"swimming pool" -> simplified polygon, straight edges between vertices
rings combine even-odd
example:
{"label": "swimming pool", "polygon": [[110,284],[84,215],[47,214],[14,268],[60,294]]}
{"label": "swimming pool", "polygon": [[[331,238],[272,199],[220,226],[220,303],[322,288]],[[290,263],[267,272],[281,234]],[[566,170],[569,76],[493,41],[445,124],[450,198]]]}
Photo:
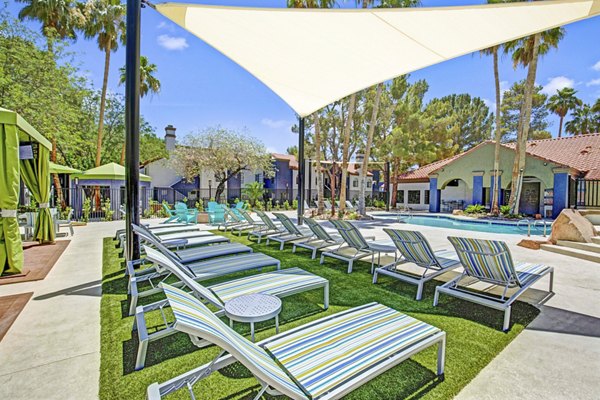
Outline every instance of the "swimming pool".
{"label": "swimming pool", "polygon": [[[524,221],[519,224],[516,222],[506,222],[486,220],[477,220],[469,221],[442,215],[420,215],[398,214],[390,212],[376,212],[370,214],[377,219],[399,219],[403,222],[416,225],[464,230],[506,234],[528,235],[528,224]],[[544,231],[543,222],[531,220],[531,235],[543,235]],[[546,233],[550,235],[550,222],[546,221]]]}

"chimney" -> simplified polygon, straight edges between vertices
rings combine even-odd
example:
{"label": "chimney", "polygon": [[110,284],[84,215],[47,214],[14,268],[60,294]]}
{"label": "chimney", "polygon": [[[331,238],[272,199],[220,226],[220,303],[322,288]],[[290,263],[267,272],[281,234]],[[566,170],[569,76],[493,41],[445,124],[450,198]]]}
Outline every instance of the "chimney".
{"label": "chimney", "polygon": [[169,124],[165,129],[165,144],[167,151],[171,152],[175,149],[176,139],[176,128]]}

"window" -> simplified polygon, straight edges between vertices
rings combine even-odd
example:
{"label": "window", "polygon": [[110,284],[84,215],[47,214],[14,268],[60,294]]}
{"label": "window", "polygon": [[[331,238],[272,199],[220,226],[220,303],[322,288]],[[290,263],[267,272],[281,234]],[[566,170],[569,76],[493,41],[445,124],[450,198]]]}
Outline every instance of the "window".
{"label": "window", "polygon": [[420,204],[420,190],[409,190],[408,193],[408,204]]}
{"label": "window", "polygon": [[353,180],[352,184],[353,188],[357,188],[358,186],[358,181],[357,179],[353,179]]}
{"label": "window", "polygon": [[427,204],[427,206],[430,202],[430,192],[429,190],[425,190],[424,193],[424,204]]}
{"label": "window", "polygon": [[397,203],[404,203],[404,190],[399,190],[397,193]]}

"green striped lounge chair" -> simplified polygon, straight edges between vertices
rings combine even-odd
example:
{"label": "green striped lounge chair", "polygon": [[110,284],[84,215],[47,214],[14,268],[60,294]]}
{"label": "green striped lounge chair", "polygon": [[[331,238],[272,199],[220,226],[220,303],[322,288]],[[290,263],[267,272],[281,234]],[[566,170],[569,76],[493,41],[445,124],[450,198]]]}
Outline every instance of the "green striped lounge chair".
{"label": "green striped lounge chair", "polygon": [[256,211],[257,214],[261,220],[262,220],[263,224],[259,225],[252,230],[248,234],[248,238],[255,237],[257,238],[258,243],[260,243],[263,237],[276,236],[286,234],[287,231],[281,227],[275,224],[275,222],[269,218],[267,214],[261,211]]}
{"label": "green striped lounge chair", "polygon": [[232,232],[237,230],[238,236],[241,236],[242,232],[250,230],[261,229],[264,227],[264,222],[255,220],[249,213],[249,212],[244,209],[236,209],[237,211],[242,217],[245,221],[245,224],[241,226],[232,228]]}
{"label": "green striped lounge chair", "polygon": [[243,227],[249,225],[241,219],[228,207],[224,205],[223,207],[225,214],[225,220],[218,225],[216,229],[227,232],[230,228],[232,231],[234,227]]}
{"label": "green striped lounge chair", "polygon": [[[550,274],[549,287],[549,293],[553,292],[554,267],[536,263],[514,262],[507,244],[501,241],[454,237],[448,237],[457,252],[460,261],[464,269],[463,274],[441,286],[436,287],[434,306],[438,304],[440,294],[445,294],[456,297],[489,307],[504,312],[503,331],[508,331],[510,323],[511,306],[518,298],[522,294],[536,282],[546,275]],[[503,288],[502,294],[496,296],[488,291],[482,292],[469,287],[480,282]]]}
{"label": "green striped lounge chair", "polygon": [[354,261],[371,256],[371,273],[373,273],[375,262],[375,254],[378,254],[378,266],[380,263],[380,257],[381,253],[393,253],[396,257],[396,247],[392,244],[382,243],[378,243],[374,241],[367,241],[366,239],[354,225],[347,221],[341,220],[329,220],[338,231],[347,246],[345,247],[340,246],[338,249],[322,252],[320,262],[323,265],[325,257],[330,257],[349,262],[347,272],[351,274]]}
{"label": "green striped lounge chair", "polygon": [[[223,349],[212,361],[163,383],[153,383],[147,389],[147,400],[158,400],[180,389],[188,389],[191,398],[195,398],[193,385],[211,374],[239,361],[255,376],[261,386],[255,399],[259,399],[266,392],[272,395],[282,395],[295,400],[323,400],[338,399],[423,350],[437,345],[437,375],[441,378],[444,372],[446,335],[444,331],[378,303],[372,303],[346,310],[314,321],[255,343],[238,334],[214,314],[199,300],[190,294],[164,284],[164,290],[175,319],[173,328],[194,338],[199,337]],[[344,351],[339,351],[342,343]]]}
{"label": "green striped lounge chair", "polygon": [[[174,262],[163,254],[151,248],[146,248],[147,258],[169,270],[179,279],[183,286],[195,296],[215,308],[217,317],[224,315],[224,307],[226,302],[241,295],[260,293],[270,294],[281,298],[310,290],[323,289],[324,293],[324,308],[327,309],[329,304],[329,283],[326,279],[297,268],[291,268],[264,273],[237,279],[209,286],[202,286],[198,281],[196,273],[190,268]],[[135,324],[134,328],[138,333],[139,344],[136,365],[136,369],[143,368],[149,343],[177,332],[169,322],[162,309],[169,303],[165,300],[137,307],[135,313]],[[145,314],[158,309],[162,314],[165,328],[152,333],[148,333],[145,320]]]}
{"label": "green striped lounge chair", "polygon": [[268,245],[271,241],[279,242],[280,244],[279,250],[283,250],[286,243],[294,243],[298,241],[306,240],[312,236],[312,232],[309,230],[302,230],[294,224],[292,220],[286,215],[281,213],[273,213],[274,216],[280,221],[287,233],[282,235],[271,235],[267,236],[266,244]]}
{"label": "green striped lounge chair", "polygon": [[[183,265],[195,279],[199,281],[239,272],[273,266],[280,270],[280,261],[274,258],[261,253],[248,252],[218,256],[192,262],[183,262],[176,254],[160,244],[146,241],[177,265]],[[127,266],[129,280],[128,285],[129,303],[130,301],[129,315],[133,315],[139,299],[155,294],[159,292],[158,283],[168,279],[172,272],[156,263],[153,267],[138,270],[134,270],[135,263],[128,261]],[[146,255],[143,264],[151,261]],[[150,247],[142,246],[144,251]]]}
{"label": "green striped lounge chair", "polygon": [[[173,223],[166,226],[164,225],[158,225],[152,226],[145,224],[141,225],[145,227],[156,235],[162,235],[186,232],[192,233],[193,232],[199,232],[198,226],[182,224],[176,223],[178,224]],[[126,229],[120,229],[116,231],[114,239],[119,241],[119,247],[124,247],[126,236]]]}
{"label": "green striped lounge chair", "polygon": [[321,225],[311,218],[305,217],[304,221],[312,232],[313,236],[307,240],[299,242],[294,242],[292,252],[296,252],[297,247],[303,248],[311,251],[311,258],[315,259],[318,250],[338,245],[342,245],[344,242],[340,235],[328,233]]}
{"label": "green striped lounge chair", "polygon": [[[436,277],[460,266],[460,262],[456,252],[447,250],[433,251],[425,237],[419,231],[398,230],[385,228],[384,230],[391,238],[401,256],[400,260],[385,266],[376,268],[373,277],[373,283],[377,283],[379,274],[386,275],[417,286],[416,300],[421,300],[424,284],[430,280]],[[398,268],[406,264],[410,264],[418,267],[424,271],[420,274],[412,273]]]}

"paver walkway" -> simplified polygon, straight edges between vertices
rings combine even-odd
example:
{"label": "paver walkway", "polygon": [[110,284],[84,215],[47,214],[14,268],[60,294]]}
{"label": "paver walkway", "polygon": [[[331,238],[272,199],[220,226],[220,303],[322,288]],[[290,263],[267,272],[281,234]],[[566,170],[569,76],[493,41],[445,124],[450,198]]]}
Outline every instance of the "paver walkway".
{"label": "paver walkway", "polygon": [[[77,229],[71,243],[45,280],[4,286],[0,287],[0,296],[31,291],[34,295],[0,344],[0,399],[96,399],[98,395],[100,332],[99,314],[101,290],[101,277],[102,237],[114,235],[114,231],[123,226],[123,221],[111,223],[94,223]],[[424,233],[435,249],[449,248],[448,235],[472,236],[508,241],[516,259],[534,262],[541,262],[556,266],[555,295],[544,304],[540,316],[502,352],[458,395],[457,399],[599,399],[598,385],[600,366],[600,265],[552,253],[530,250],[515,246],[522,236],[504,235],[405,225],[390,221],[392,227],[417,229]],[[360,223],[362,231],[387,240],[380,221]],[[545,278],[535,286],[542,291],[548,289]],[[532,290],[533,297],[541,292]]]}

